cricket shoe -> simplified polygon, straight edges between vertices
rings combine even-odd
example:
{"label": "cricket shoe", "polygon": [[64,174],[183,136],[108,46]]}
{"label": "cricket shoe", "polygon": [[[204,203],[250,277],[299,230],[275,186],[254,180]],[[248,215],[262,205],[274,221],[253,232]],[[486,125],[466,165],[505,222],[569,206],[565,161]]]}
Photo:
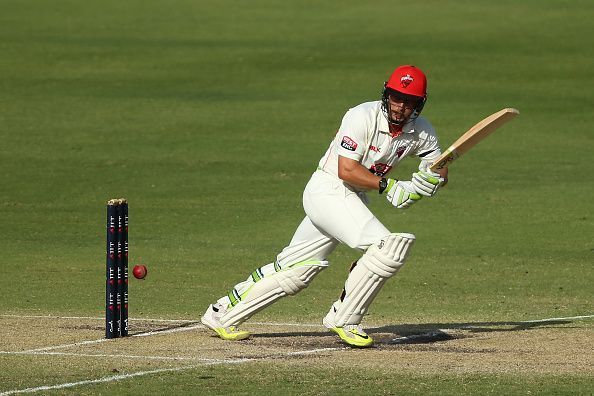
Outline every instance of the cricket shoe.
{"label": "cricket shoe", "polygon": [[323,321],[324,326],[336,334],[347,344],[351,346],[363,348],[372,346],[373,340],[362,328],[360,325],[346,325],[342,327],[336,326],[334,322],[331,314],[333,314],[333,308],[324,318]]}
{"label": "cricket shoe", "polygon": [[231,326],[225,327],[222,325],[220,320],[226,311],[224,309],[219,303],[209,305],[208,309],[201,318],[201,323],[216,332],[219,337],[225,340],[229,340],[236,341],[248,338],[251,334],[247,331],[240,330],[235,326]]}

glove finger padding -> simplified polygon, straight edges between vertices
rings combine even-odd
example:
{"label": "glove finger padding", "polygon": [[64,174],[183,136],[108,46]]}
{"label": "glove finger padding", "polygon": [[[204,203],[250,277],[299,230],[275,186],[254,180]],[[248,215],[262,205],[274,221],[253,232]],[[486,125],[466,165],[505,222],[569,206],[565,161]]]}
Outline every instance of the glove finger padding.
{"label": "glove finger padding", "polygon": [[439,189],[442,184],[444,180],[439,174],[432,172],[420,171],[412,174],[412,182],[415,192],[421,195],[430,197],[436,194],[437,190]]}
{"label": "glove finger padding", "polygon": [[422,198],[421,195],[417,194],[414,187],[412,182],[396,181],[390,178],[388,182],[387,193],[386,197],[388,201],[394,206],[399,209],[406,209],[416,202]]}

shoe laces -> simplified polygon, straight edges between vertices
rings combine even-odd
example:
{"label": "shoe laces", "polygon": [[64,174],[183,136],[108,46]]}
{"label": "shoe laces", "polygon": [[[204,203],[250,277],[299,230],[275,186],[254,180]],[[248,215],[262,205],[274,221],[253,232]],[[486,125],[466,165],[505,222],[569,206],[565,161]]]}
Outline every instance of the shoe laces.
{"label": "shoe laces", "polygon": [[230,326],[225,328],[225,331],[230,334],[243,332],[236,326]]}
{"label": "shoe laces", "polygon": [[356,334],[358,335],[367,336],[367,334],[362,328],[360,325],[346,325],[342,328],[348,333]]}

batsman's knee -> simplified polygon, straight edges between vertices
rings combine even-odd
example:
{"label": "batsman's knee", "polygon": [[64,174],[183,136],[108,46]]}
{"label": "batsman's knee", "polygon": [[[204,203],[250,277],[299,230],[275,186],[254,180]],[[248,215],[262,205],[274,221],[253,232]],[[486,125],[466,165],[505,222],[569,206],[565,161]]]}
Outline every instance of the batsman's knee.
{"label": "batsman's knee", "polygon": [[415,235],[408,233],[394,233],[385,237],[376,244],[371,245],[358,262],[365,266],[368,270],[377,275],[386,278],[393,276],[400,268],[404,263],[409,254],[411,248],[415,241]]}
{"label": "batsman's knee", "polygon": [[271,264],[256,270],[246,282],[242,286],[247,289],[240,293],[235,288],[232,292],[235,299],[231,299],[232,305],[229,310],[221,319],[224,326],[238,325],[248,319],[254,314],[271,304],[279,298],[289,295],[293,295],[306,288],[315,276],[324,269],[328,267],[328,261],[323,261],[312,260],[298,263],[292,265],[287,268],[282,268],[275,262],[273,270]]}
{"label": "batsman's knee", "polygon": [[414,235],[406,233],[396,233],[387,236],[377,243],[370,246],[352,269],[346,281],[343,293],[340,299],[334,303],[327,317],[327,321],[337,327],[342,327],[348,324],[359,324],[373,301],[388,278],[394,276],[403,265],[415,240]]}

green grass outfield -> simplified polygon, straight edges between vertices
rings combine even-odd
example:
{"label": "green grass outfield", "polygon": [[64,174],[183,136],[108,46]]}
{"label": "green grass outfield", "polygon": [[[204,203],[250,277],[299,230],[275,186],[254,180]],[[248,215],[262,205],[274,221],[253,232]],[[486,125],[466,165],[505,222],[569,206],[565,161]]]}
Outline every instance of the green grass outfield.
{"label": "green grass outfield", "polygon": [[[444,148],[478,120],[504,107],[517,107],[522,114],[450,167],[450,184],[433,199],[426,199],[407,212],[397,211],[375,196],[371,207],[389,229],[417,234],[413,255],[399,275],[387,284],[365,321],[378,325],[520,321],[594,315],[594,186],[593,179],[594,3],[586,0],[372,2],[340,1],[51,1],[3,0],[0,11],[0,315],[101,317],[104,302],[105,204],[109,198],[126,197],[130,203],[130,264],[145,263],[150,271],[146,281],[130,280],[131,317],[196,320],[210,303],[260,265],[270,262],[288,241],[303,215],[300,193],[350,106],[379,98],[381,86],[396,64],[413,63],[425,70],[429,79],[429,100],[423,114],[436,126]],[[251,365],[215,366],[69,388],[72,393],[191,393],[198,388],[213,393],[342,393],[343,384],[367,394],[492,393],[587,394],[594,386],[593,369],[550,375],[512,371],[503,373],[397,373],[365,366],[355,375],[346,363],[314,372],[309,365],[257,362]],[[359,254],[341,246],[330,258],[331,264],[302,295],[282,301],[255,317],[254,321],[319,323],[344,282],[349,263]],[[40,385],[26,374],[41,369],[36,357],[0,356],[0,392]],[[98,369],[75,376],[48,376],[45,386],[104,377],[111,373]],[[410,159],[393,176],[407,178],[416,163]],[[578,322],[592,338],[592,319]],[[253,377],[273,371],[263,382]]]}

